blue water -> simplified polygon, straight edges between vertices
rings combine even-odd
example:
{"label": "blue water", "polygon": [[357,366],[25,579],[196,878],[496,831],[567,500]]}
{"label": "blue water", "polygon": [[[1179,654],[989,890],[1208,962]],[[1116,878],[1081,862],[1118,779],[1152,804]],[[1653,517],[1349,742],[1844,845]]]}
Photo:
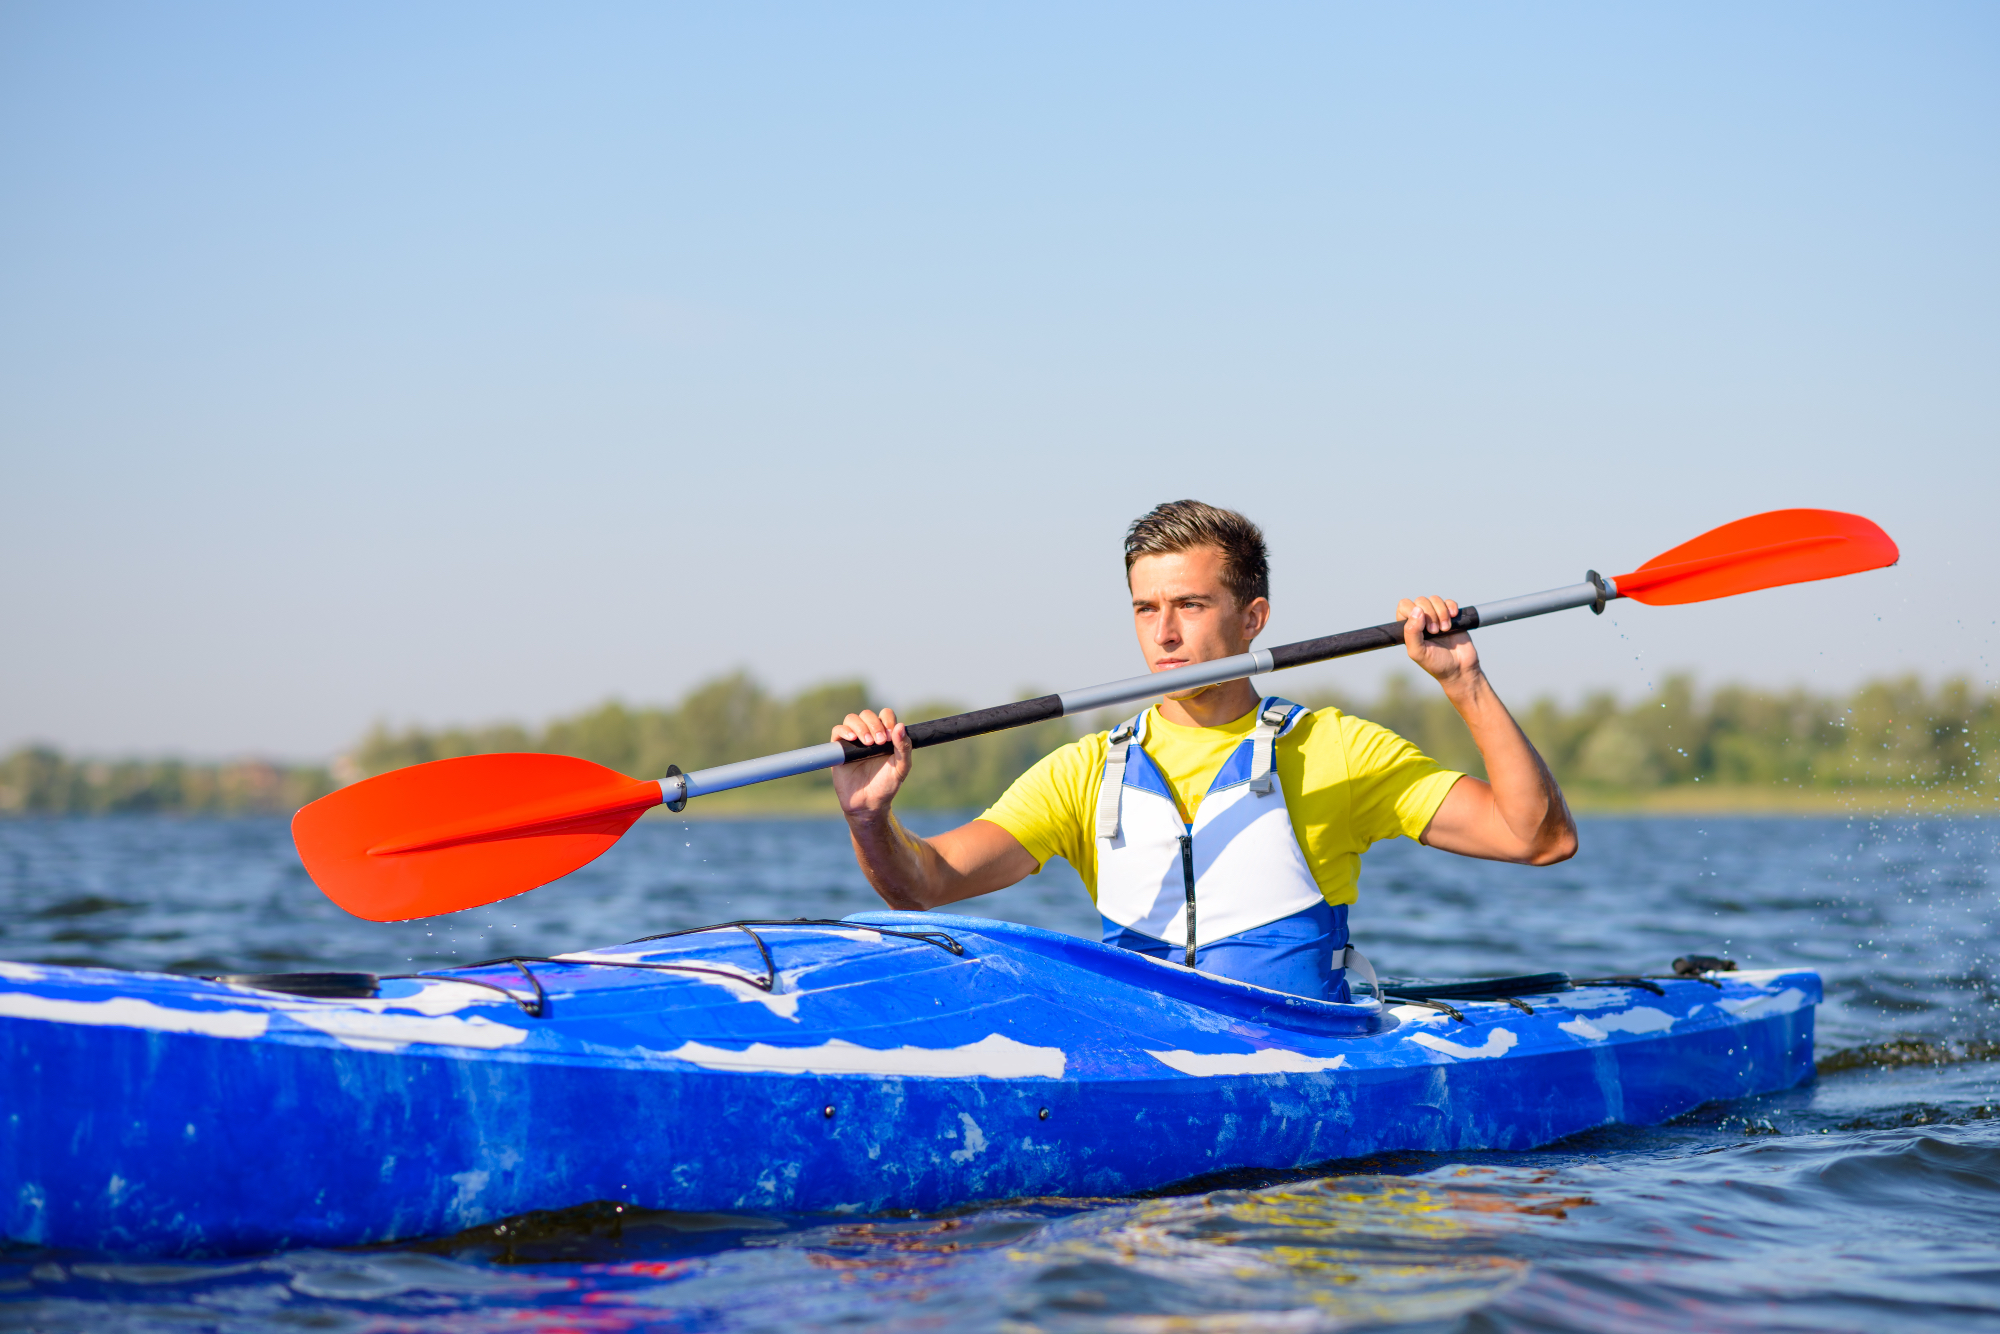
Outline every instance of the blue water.
{"label": "blue water", "polygon": [[[2000,820],[1594,819],[1574,862],[1540,871],[1463,861],[1398,841],[1368,854],[1354,934],[1385,973],[1470,974],[1562,968],[1581,974],[1661,969],[1676,953],[1722,953],[1747,966],[1809,964],[1827,977],[1816,1083],[1781,1095],[1703,1108],[1666,1128],[1602,1130],[1528,1154],[1409,1155],[1215,1183],[1150,1198],[1018,1200],[941,1216],[835,1220],[572,1212],[464,1236],[360,1251],[303,1251],[222,1263],[136,1264],[17,1248],[0,1251],[0,1328],[52,1331],[732,1331],[817,1329],[1163,1332],[1171,1330],[2000,1331]],[[877,903],[849,860],[843,827],[825,821],[645,822],[600,863],[531,896],[435,922],[376,925],[349,919],[311,889],[280,821],[107,820],[0,822],[0,958],[201,972],[333,968],[395,971],[504,954],[555,952],[734,917],[836,916]],[[1075,878],[1062,867],[964,910],[1088,934],[1097,922]]]}

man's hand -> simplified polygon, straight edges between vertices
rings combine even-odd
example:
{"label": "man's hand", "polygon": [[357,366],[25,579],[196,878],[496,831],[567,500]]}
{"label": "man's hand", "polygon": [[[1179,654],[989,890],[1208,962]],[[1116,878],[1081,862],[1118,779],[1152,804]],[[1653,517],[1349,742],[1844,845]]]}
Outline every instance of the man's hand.
{"label": "man's hand", "polygon": [[1431,596],[1415,599],[1404,599],[1398,602],[1397,619],[1404,621],[1404,637],[1408,656],[1449,691],[1462,680],[1477,672],[1479,663],[1478,654],[1469,633],[1461,631],[1433,640],[1425,638],[1427,633],[1446,629],[1460,608],[1454,600]]}
{"label": "man's hand", "polygon": [[1040,870],[1035,858],[1005,828],[981,819],[929,839],[919,838],[900,825],[890,806],[910,771],[913,748],[906,731],[891,709],[850,714],[832,730],[831,740],[873,745],[892,743],[893,753],[833,767],[831,775],[861,869],[889,907],[904,910],[925,910],[1004,888]]}
{"label": "man's hand", "polygon": [[893,799],[910,772],[913,750],[905,726],[898,722],[893,709],[883,709],[880,714],[872,709],[849,715],[832,729],[831,741],[838,742],[845,740],[867,745],[893,743],[895,753],[835,766],[830,772],[842,813],[852,820],[877,820],[889,812]]}
{"label": "man's hand", "polygon": [[1465,723],[1485,762],[1490,782],[1467,776],[1457,779],[1421,837],[1423,843],[1467,856],[1538,865],[1561,861],[1573,855],[1577,846],[1576,826],[1552,774],[1486,680],[1469,633],[1461,631],[1430,641],[1425,634],[1448,628],[1459,607],[1455,601],[1436,597],[1403,600],[1397,604],[1409,657],[1436,680]]}

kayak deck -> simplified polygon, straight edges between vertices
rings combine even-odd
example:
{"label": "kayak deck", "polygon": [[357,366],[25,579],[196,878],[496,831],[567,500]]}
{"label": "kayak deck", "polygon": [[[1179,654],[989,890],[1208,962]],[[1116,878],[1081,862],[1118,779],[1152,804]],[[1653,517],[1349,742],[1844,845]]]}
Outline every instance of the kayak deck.
{"label": "kayak deck", "polygon": [[0,962],[0,1057],[10,1074],[0,1115],[0,1205],[11,1240],[126,1254],[212,1254],[379,1241],[449,1232],[519,1213],[604,1199],[659,1209],[786,1212],[927,1210],[1025,1194],[1117,1195],[1233,1168],[1289,1168],[1390,1150],[1528,1149],[1606,1123],[1657,1124],[1705,1102],[1782,1089],[1809,1078],[1818,975],[1806,970],[1733,973],[1451,1005],[1332,1004],[1283,995],[1056,933],[964,916],[882,912],[834,922],[718,928],[570,955],[382,981],[375,997],[310,998],[179,976]]}

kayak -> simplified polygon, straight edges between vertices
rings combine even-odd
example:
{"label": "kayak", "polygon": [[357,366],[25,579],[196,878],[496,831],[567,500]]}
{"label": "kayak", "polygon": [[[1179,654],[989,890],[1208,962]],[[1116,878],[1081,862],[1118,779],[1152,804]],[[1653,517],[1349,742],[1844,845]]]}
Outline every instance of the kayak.
{"label": "kayak", "polygon": [[1288,1169],[1391,1151],[1524,1150],[1597,1126],[1658,1124],[1706,1102],[1780,1090],[1809,1079],[1819,976],[1804,969],[1571,982],[1561,974],[1453,987],[1403,983],[1343,1005],[1295,997],[1033,927],[938,913],[872,912],[837,921],[727,924],[545,959],[510,960],[404,978],[309,974],[232,980],[0,962],[0,1206],[12,1241],[130,1256],[217,1255],[436,1236],[529,1212],[597,1201],[693,1212],[838,1213],[943,1209],[982,1200],[1039,1195],[1120,1195],[1241,1169]]}

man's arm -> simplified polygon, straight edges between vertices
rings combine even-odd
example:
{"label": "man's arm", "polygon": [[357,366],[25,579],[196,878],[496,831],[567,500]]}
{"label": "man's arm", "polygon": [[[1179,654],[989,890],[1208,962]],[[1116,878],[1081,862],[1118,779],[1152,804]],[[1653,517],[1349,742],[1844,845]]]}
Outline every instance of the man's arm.
{"label": "man's arm", "polygon": [[1430,641],[1423,637],[1432,627],[1443,629],[1459,609],[1453,601],[1431,597],[1399,603],[1398,617],[1406,620],[1405,639],[1408,655],[1436,679],[1466,724],[1485,763],[1489,782],[1466,776],[1455,783],[1421,837],[1424,844],[1472,857],[1547,866],[1574,856],[1578,843],[1575,821],[1552,774],[1500,700],[1482,671],[1469,634],[1461,632]]}
{"label": "man's arm", "polygon": [[904,726],[896,721],[893,709],[852,714],[832,730],[832,741],[850,740],[866,744],[893,743],[894,754],[834,767],[831,774],[859,864],[871,884],[890,907],[903,910],[925,910],[1006,888],[1040,869],[1033,856],[1010,832],[990,822],[979,819],[929,839],[919,838],[901,825],[890,806],[910,770],[913,751]]}

